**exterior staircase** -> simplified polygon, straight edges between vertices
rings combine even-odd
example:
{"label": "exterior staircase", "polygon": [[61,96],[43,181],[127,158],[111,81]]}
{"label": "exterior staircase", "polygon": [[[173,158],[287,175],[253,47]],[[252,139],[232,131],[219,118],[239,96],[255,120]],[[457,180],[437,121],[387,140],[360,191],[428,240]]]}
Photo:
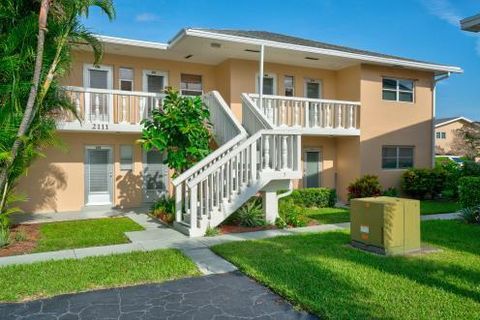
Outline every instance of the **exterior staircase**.
{"label": "exterior staircase", "polygon": [[258,192],[263,191],[269,194],[268,200],[264,202],[264,206],[272,205],[272,211],[276,212],[277,203],[276,190],[286,188],[292,179],[301,179],[301,136],[300,131],[276,129],[268,118],[263,115],[250,97],[246,94],[242,94],[242,118],[243,126],[239,123],[227,105],[218,92],[214,91],[204,95],[204,102],[209,107],[214,130],[214,137],[220,147],[194,166],[176,178],[172,182],[175,187],[176,213],[174,226],[178,230],[192,237],[204,235],[208,227],[216,227]]}

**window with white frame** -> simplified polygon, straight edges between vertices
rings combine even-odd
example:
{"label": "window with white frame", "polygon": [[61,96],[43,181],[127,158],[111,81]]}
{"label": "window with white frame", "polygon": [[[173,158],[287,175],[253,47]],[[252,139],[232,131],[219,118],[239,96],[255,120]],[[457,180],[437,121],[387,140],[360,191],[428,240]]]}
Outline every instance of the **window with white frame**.
{"label": "window with white frame", "polygon": [[122,67],[120,68],[119,69],[119,86],[120,90],[127,91],[133,91],[133,79],[134,75],[133,70],[132,68],[126,68]]}
{"label": "window with white frame", "polygon": [[292,97],[296,94],[295,93],[294,76],[285,75],[284,78],[284,95],[288,97]]}
{"label": "window with white frame", "polygon": [[382,146],[382,169],[401,169],[412,168],[414,164],[414,147],[410,146]]}
{"label": "window with white frame", "polygon": [[438,131],[440,132],[436,132],[436,138],[439,139],[446,139],[446,132],[442,132]]}
{"label": "window with white frame", "polygon": [[382,85],[382,94],[383,100],[403,102],[414,102],[414,81],[405,79],[383,78]]}
{"label": "window with white frame", "polygon": [[[276,87],[276,75],[274,74],[269,74],[265,73],[263,77],[263,94],[266,95],[276,95],[277,90]],[[260,78],[259,74],[257,74],[256,79],[256,92],[259,93],[260,91]]]}
{"label": "window with white frame", "polygon": [[181,74],[181,94],[184,95],[197,96],[202,95],[203,91],[202,82],[202,76],[200,75],[186,74]]}
{"label": "window with white frame", "polygon": [[133,169],[133,146],[131,145],[120,145],[120,170],[123,171],[128,171]]}

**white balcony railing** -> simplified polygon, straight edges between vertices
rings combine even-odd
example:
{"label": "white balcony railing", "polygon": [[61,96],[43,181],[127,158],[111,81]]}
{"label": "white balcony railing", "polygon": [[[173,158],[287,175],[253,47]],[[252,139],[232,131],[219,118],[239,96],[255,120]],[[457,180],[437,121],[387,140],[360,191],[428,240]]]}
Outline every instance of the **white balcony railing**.
{"label": "white balcony railing", "polygon": [[69,87],[62,87],[66,94],[72,101],[76,109],[80,122],[71,115],[67,115],[63,117],[60,129],[67,129],[99,130],[138,131],[142,120],[151,116],[153,109],[161,106],[165,95],[156,93],[114,90],[86,88],[82,87]]}
{"label": "white balcony railing", "polygon": [[312,133],[320,133],[324,132],[333,133],[337,132],[345,134],[349,133],[355,135],[359,134],[360,122],[360,103],[358,102],[336,100],[316,99],[267,95],[263,96],[263,102],[260,110],[259,98],[259,94],[249,94],[249,96],[264,117],[276,128],[285,128],[305,129]]}

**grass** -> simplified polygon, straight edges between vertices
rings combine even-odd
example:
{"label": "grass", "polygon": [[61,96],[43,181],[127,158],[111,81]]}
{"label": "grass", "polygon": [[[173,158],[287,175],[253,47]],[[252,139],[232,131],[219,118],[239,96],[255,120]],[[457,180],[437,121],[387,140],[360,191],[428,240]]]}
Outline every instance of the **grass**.
{"label": "grass", "polygon": [[131,231],[139,231],[144,229],[142,227],[130,219],[125,217],[119,218],[108,218],[89,220],[82,220],[63,222],[47,223],[40,225],[40,238],[37,246],[34,252],[42,252],[51,251],[74,248],[78,248],[107,245],[125,243],[129,242],[124,232]]}
{"label": "grass", "polygon": [[480,319],[480,247],[477,242],[480,237],[480,227],[464,224],[458,221],[428,221],[422,223],[422,231],[423,241],[442,248],[442,252],[422,256],[406,257],[383,257],[360,251],[347,246],[350,239],[346,231],[288,236],[255,241],[229,243],[216,246],[212,249],[239,267],[242,271],[268,286],[297,305],[323,318],[344,319]]}
{"label": "grass", "polygon": [[460,210],[460,206],[457,202],[453,201],[445,200],[422,200],[420,204],[420,210],[422,215],[434,214],[447,213],[451,213],[456,212]]}
{"label": "grass", "polygon": [[164,281],[199,275],[199,272],[194,263],[177,250],[169,249],[146,252],[139,252],[99,257],[91,257],[78,260],[68,260],[52,261],[23,265],[0,267],[0,301],[9,302],[88,290]]}
{"label": "grass", "polygon": [[306,213],[307,217],[316,221],[321,224],[327,224],[336,223],[349,222],[350,220],[350,212],[348,209],[340,208],[309,208]]}

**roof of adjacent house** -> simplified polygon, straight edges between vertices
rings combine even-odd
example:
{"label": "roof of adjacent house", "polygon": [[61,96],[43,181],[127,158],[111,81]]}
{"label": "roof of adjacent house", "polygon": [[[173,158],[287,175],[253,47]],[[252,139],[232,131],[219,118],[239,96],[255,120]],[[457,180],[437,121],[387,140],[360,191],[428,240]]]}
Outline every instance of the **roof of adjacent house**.
{"label": "roof of adjacent house", "polygon": [[469,123],[473,123],[475,122],[465,117],[459,116],[461,117],[454,117],[440,118],[436,118],[434,122],[436,127],[444,125],[457,121],[465,121]]}
{"label": "roof of adjacent house", "polygon": [[270,32],[265,31],[249,30],[218,29],[198,28],[194,28],[190,30],[196,30],[234,36],[251,38],[253,39],[264,40],[283,43],[298,45],[309,47],[339,51],[387,58],[397,59],[406,61],[433,64],[439,65],[440,64],[420,60],[407,58],[370,51],[332,44],[308,39]]}

